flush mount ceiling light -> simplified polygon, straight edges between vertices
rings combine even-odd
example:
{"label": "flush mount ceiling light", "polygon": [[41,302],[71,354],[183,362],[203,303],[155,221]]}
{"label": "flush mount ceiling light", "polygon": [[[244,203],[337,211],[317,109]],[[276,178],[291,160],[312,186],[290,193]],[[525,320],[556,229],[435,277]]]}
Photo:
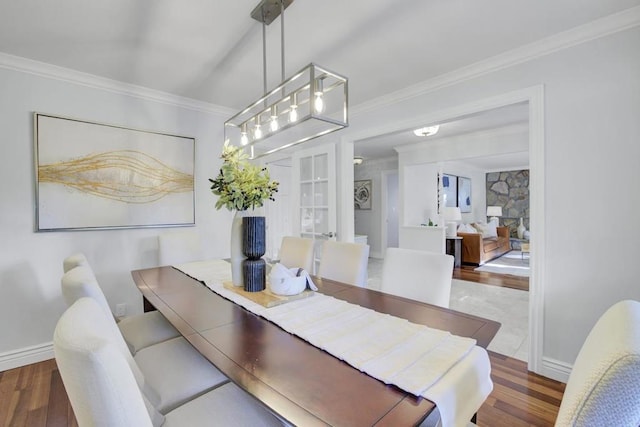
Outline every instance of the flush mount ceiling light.
{"label": "flush mount ceiling light", "polygon": [[[224,123],[225,140],[233,145],[247,147],[250,158],[255,159],[327,134],[348,126],[348,79],[313,63],[309,64],[289,78],[285,80],[284,63],[284,9],[291,4],[294,0],[262,0],[251,13],[251,17],[262,23],[263,35],[263,71],[264,95]],[[266,26],[281,15],[281,54],[282,82],[267,93],[266,81]]]}
{"label": "flush mount ceiling light", "polygon": [[429,136],[433,135],[437,133],[439,129],[439,125],[435,125],[433,126],[425,127],[417,129],[413,131],[416,136],[423,137]]}
{"label": "flush mount ceiling light", "polygon": [[359,156],[354,156],[354,157],[353,161],[354,165],[359,165],[363,163],[363,157]]}

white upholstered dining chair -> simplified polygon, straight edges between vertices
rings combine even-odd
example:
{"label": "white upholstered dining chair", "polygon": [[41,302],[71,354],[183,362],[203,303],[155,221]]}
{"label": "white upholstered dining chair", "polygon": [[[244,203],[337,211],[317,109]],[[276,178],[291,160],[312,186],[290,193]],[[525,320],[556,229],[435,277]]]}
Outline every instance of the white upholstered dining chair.
{"label": "white upholstered dining chair", "polygon": [[369,250],[368,245],[345,242],[329,241],[323,242],[319,266],[317,276],[362,287],[366,287],[367,283],[367,273]]}
{"label": "white upholstered dining chair", "polygon": [[625,300],[617,303],[607,310],[600,318],[587,337],[578,355],[573,367],[564,393],[556,422],[556,427],[603,426],[640,426],[640,301]]}
{"label": "white upholstered dining chair", "polygon": [[[125,317],[117,323],[125,341],[133,354],[145,347],[180,336],[180,334],[159,311],[152,311]],[[111,309],[90,265],[83,253],[77,253],[66,258],[63,262],[63,268],[65,272],[61,281],[63,297],[69,306],[79,298],[87,296],[95,299],[106,313],[112,315]],[[77,267],[81,268],[73,273],[68,274]]]}
{"label": "white upholstered dining chair", "polygon": [[454,258],[450,255],[410,249],[396,248],[387,248],[384,259],[381,286],[381,291],[438,306],[449,308]]}
{"label": "white upholstered dining chair", "polygon": [[160,266],[171,265],[175,265],[195,261],[203,260],[203,251],[200,236],[195,230],[181,230],[163,233],[158,236],[158,260]]}
{"label": "white upholstered dining chair", "polygon": [[311,274],[313,274],[314,249],[314,243],[313,239],[290,236],[284,236],[281,245],[279,253],[279,262],[288,268],[302,268]]}
{"label": "white upholstered dining chair", "polygon": [[86,257],[83,253],[76,253],[71,255],[70,255],[63,260],[63,272],[65,273],[74,268],[78,266],[82,266],[86,267],[91,268],[91,267]]}
{"label": "white upholstered dining chair", "polygon": [[184,338],[180,336],[165,340],[139,349],[133,354],[131,347],[124,339],[124,335],[108,309],[104,296],[96,298],[96,295],[101,295],[100,289],[92,275],[85,267],[79,266],[66,273],[62,279],[63,292],[70,306],[80,299],[88,298],[95,302],[94,306],[99,308],[103,316],[110,321],[109,328],[112,332],[110,336],[118,348],[133,359],[145,378],[145,382],[153,392],[147,396],[161,413],[165,413],[196,396],[216,387],[229,380],[212,365]]}
{"label": "white upholstered dining chair", "polygon": [[[161,426],[165,427],[188,426],[226,426],[230,425],[277,426],[283,424],[264,407],[232,383],[226,382],[209,391],[195,395],[165,412],[161,411],[154,402],[157,398],[154,394],[155,390],[148,384],[146,376],[118,341],[117,332],[111,327],[112,323],[92,298],[81,298],[69,307],[61,317],[55,329],[53,342],[56,360],[64,384],[76,417],[80,426],[112,427],[117,426]],[[171,376],[171,371],[164,374]]]}
{"label": "white upholstered dining chair", "polygon": [[[624,300],[613,305],[597,321],[584,342],[575,361],[564,392],[555,425],[557,427],[582,427],[601,426],[636,427],[640,425],[640,340],[640,301]],[[442,427],[436,412],[423,423],[420,427]]]}
{"label": "white upholstered dining chair", "polygon": [[568,380],[555,424],[556,427],[587,427],[596,426],[637,427],[640,423],[640,346],[640,301],[624,300],[613,305],[601,316],[586,338],[577,357]]}

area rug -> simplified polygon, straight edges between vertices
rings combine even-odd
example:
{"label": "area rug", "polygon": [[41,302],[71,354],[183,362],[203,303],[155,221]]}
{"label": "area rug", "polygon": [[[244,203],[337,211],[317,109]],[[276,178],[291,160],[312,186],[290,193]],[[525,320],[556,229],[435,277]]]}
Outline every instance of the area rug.
{"label": "area rug", "polygon": [[475,269],[475,271],[486,272],[515,275],[518,276],[529,277],[530,273],[529,260],[529,254],[525,254],[524,257],[521,251],[513,250],[504,255],[485,264]]}

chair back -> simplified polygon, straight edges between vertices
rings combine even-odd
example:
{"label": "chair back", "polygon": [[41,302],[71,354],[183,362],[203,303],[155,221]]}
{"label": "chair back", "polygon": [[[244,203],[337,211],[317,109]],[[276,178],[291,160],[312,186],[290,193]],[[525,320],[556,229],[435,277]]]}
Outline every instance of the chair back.
{"label": "chair back", "polygon": [[[163,418],[144,397],[132,366],[137,366],[126,349],[119,347],[114,331],[115,323],[106,316],[96,302],[90,298],[79,298],[61,317],[55,329],[53,341],[56,362],[75,415],[80,426],[151,426],[151,416],[156,420]],[[143,381],[142,374],[138,372]]]}
{"label": "chair back", "polygon": [[636,426],[640,425],[640,332],[640,301],[625,300],[614,305],[602,315],[587,337],[578,355],[568,380],[555,426]]}
{"label": "chair back", "polygon": [[279,262],[288,268],[302,268],[311,274],[313,274],[314,249],[314,240],[307,238],[296,237],[290,236],[285,236],[282,240],[279,255]]}
{"label": "chair back", "polygon": [[450,299],[454,257],[445,254],[401,248],[387,248],[383,265],[381,289],[384,292],[423,302],[448,308]]}
{"label": "chair back", "polygon": [[203,260],[203,253],[201,240],[199,234],[194,230],[184,230],[182,231],[175,231],[162,234],[158,236],[158,251],[159,265],[175,265],[195,261]]}
{"label": "chair back", "polygon": [[87,259],[83,253],[76,253],[66,257],[63,261],[63,272],[65,273],[74,268],[78,266],[90,267],[89,263]]}
{"label": "chair back", "polygon": [[112,316],[112,312],[104,294],[97,281],[90,267],[79,266],[70,270],[63,275],[61,281],[62,294],[68,306],[70,306],[79,299],[85,297],[89,297],[95,300],[107,316]]}
{"label": "chair back", "polygon": [[328,241],[323,242],[322,248],[322,252],[318,269],[318,276],[337,281],[362,287],[366,287],[367,281],[367,273],[369,250],[369,245],[359,244],[346,242]]}

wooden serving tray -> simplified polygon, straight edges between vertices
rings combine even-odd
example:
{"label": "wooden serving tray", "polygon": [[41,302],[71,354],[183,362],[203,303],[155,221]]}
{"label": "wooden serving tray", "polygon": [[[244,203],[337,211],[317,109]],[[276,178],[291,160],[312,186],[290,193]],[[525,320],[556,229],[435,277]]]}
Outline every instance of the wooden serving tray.
{"label": "wooden serving tray", "polygon": [[306,289],[302,292],[298,294],[289,296],[278,295],[271,292],[268,287],[264,290],[259,292],[247,292],[240,286],[234,286],[230,281],[225,281],[223,284],[224,288],[229,290],[267,308],[275,306],[289,302],[306,298],[313,296],[315,292],[309,289]]}

